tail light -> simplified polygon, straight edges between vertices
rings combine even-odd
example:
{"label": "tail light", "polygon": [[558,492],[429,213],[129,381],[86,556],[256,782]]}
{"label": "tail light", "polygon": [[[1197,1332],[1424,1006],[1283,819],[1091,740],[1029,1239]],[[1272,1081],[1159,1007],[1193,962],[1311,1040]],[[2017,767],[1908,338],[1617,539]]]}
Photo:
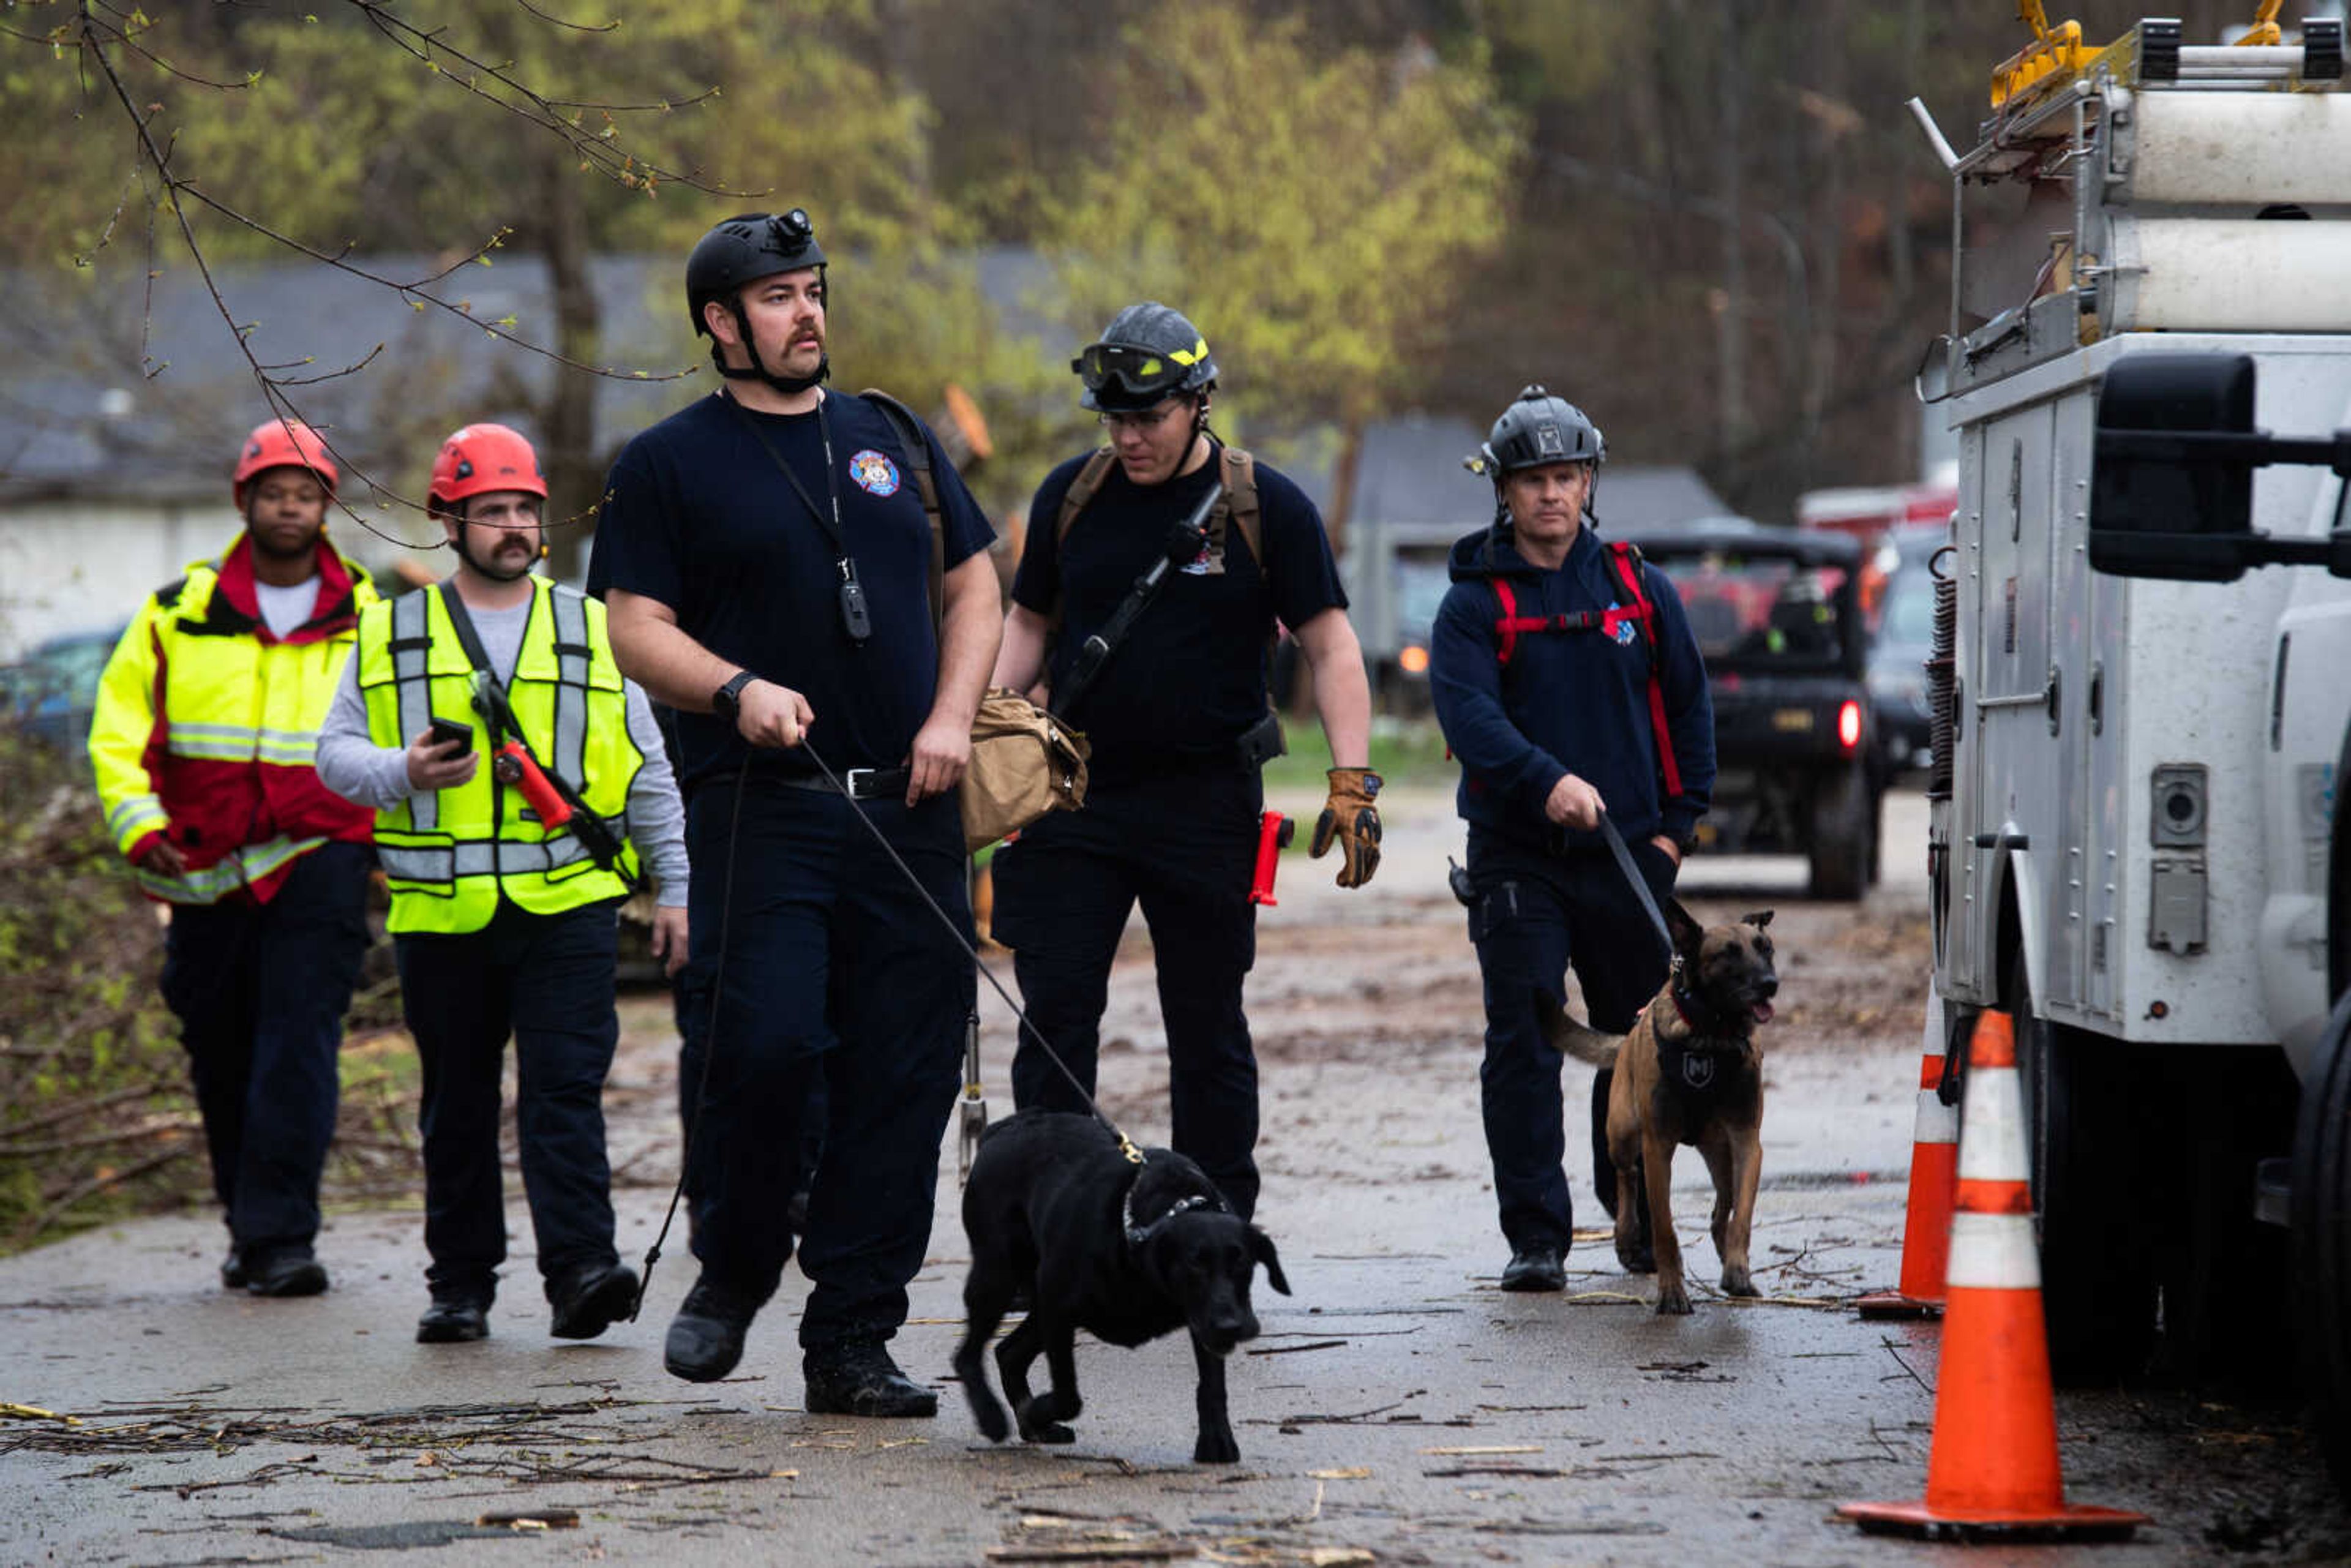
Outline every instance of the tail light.
{"label": "tail light", "polygon": [[1862,711],[1860,703],[1854,699],[1846,699],[1842,703],[1837,714],[1836,726],[1837,739],[1842,748],[1849,752],[1858,747],[1862,732]]}
{"label": "tail light", "polygon": [[1404,673],[1416,675],[1426,674],[1429,664],[1428,651],[1424,647],[1416,644],[1407,644],[1401,649],[1398,655],[1398,665]]}

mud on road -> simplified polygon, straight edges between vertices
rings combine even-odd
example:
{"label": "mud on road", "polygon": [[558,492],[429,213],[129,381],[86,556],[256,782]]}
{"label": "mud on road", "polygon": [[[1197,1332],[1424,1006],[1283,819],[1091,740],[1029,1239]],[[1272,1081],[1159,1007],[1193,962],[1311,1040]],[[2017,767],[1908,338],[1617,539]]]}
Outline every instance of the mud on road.
{"label": "mud on road", "polygon": [[[758,1324],[737,1377],[698,1388],[661,1373],[660,1333],[692,1275],[680,1233],[656,1274],[644,1317],[586,1345],[548,1339],[518,1200],[505,1292],[482,1345],[414,1346],[423,1260],[413,1210],[340,1212],[320,1246],[337,1289],[314,1302],[256,1302],[216,1289],[217,1222],[204,1215],[128,1225],[0,1263],[0,1398],[78,1418],[0,1415],[0,1560],[157,1563],[342,1560],[356,1551],[409,1551],[433,1560],[949,1564],[1034,1562],[1324,1564],[1845,1563],[1954,1560],[1954,1551],[1865,1539],[1831,1515],[1838,1500],[1916,1497],[1925,1479],[1938,1372],[1934,1329],[1860,1323],[1846,1303],[1896,1277],[1928,947],[1916,797],[1888,810],[1887,883],[1861,905],[1806,904],[1789,865],[1698,862],[1683,895],[1702,919],[1773,907],[1784,989],[1770,1037],[1764,1172],[1753,1254],[1761,1302],[1719,1296],[1700,1162],[1677,1163],[1677,1208],[1698,1312],[1665,1320],[1648,1311],[1649,1281],[1618,1273],[1595,1201],[1581,1128],[1589,1072],[1569,1067],[1569,1168],[1582,1226],[1563,1295],[1507,1296],[1479,1111],[1479,983],[1443,864],[1460,839],[1442,796],[1388,800],[1386,862],[1364,894],[1329,888],[1330,863],[1287,859],[1249,992],[1264,1100],[1262,1222],[1279,1242],[1295,1296],[1258,1291],[1264,1333],[1230,1368],[1238,1466],[1190,1465],[1192,1365],[1183,1343],[1079,1351],[1085,1406],[1072,1448],[992,1447],[978,1437],[949,1374],[965,1255],[946,1147],[937,1223],[898,1358],[943,1394],[937,1421],[858,1423],[801,1412],[793,1323],[807,1286],[795,1272]],[[2156,1517],[2134,1545],[2098,1549],[2099,1563],[2342,1562],[2351,1536],[2289,1407],[2156,1385],[2061,1398],[2058,1419],[2072,1495]],[[632,997],[610,1099],[624,1251],[643,1255],[675,1172],[674,1039],[664,999]],[[1102,1103],[1143,1142],[1165,1142],[1165,1060],[1147,941],[1131,932],[1104,1027]],[[987,1098],[1008,1113],[1008,1015],[986,1002]]]}

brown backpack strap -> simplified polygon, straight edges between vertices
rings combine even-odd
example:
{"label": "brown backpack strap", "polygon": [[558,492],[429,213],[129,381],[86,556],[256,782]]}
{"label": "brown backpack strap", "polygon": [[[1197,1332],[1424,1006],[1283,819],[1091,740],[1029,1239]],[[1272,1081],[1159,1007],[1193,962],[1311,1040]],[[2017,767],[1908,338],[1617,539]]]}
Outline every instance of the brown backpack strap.
{"label": "brown backpack strap", "polygon": [[943,525],[935,482],[930,466],[929,445],[918,419],[902,402],[878,389],[868,388],[856,394],[872,403],[883,414],[897,436],[929,526],[931,545],[928,580],[928,594],[935,636],[943,629],[945,559]]}
{"label": "brown backpack strap", "polygon": [[[1056,518],[1055,538],[1058,572],[1061,548],[1077,517],[1099,491],[1116,460],[1113,447],[1104,445],[1091,455],[1073,478],[1062,500]],[[1062,595],[1057,591],[1052,610],[1048,619],[1049,644],[1051,635],[1057,634],[1062,621]]]}
{"label": "brown backpack strap", "polygon": [[1222,449],[1223,484],[1226,491],[1211,522],[1212,532],[1221,533],[1221,525],[1227,517],[1238,530],[1254,560],[1263,569],[1264,556],[1261,542],[1261,511],[1253,456],[1247,451],[1228,445]]}
{"label": "brown backpack strap", "polygon": [[1066,538],[1076,518],[1099,491],[1116,458],[1113,448],[1105,444],[1092,454],[1072,480],[1063,498],[1057,517],[1055,537],[1057,548]]}

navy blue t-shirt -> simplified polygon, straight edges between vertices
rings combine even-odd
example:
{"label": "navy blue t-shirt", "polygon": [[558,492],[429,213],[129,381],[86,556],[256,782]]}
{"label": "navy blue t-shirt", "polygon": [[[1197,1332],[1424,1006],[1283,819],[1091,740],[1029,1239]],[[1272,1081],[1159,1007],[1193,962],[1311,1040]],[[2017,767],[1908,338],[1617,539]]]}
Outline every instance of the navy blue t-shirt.
{"label": "navy blue t-shirt", "polygon": [[[1114,783],[1166,769],[1229,760],[1238,737],[1268,710],[1265,657],[1276,621],[1293,628],[1347,601],[1318,511],[1294,483],[1260,461],[1256,465],[1263,566],[1230,526],[1217,571],[1209,561],[1170,573],[1068,718],[1091,738],[1092,776]],[[1172,527],[1188,515],[1217,481],[1222,462],[1215,455],[1201,468],[1154,486],[1135,486],[1114,463],[1092,500],[1072,523],[1063,550],[1055,536],[1061,503],[1086,458],[1066,461],[1048,476],[1035,497],[1012,597],[1029,611],[1050,618],[1059,600],[1062,621],[1048,662],[1054,688],[1063,689],[1078,650],[1110,617],[1165,545]]]}
{"label": "navy blue t-shirt", "polygon": [[[636,435],[622,450],[609,476],[589,579],[591,593],[620,590],[658,601],[675,612],[680,627],[711,653],[803,694],[815,715],[809,739],[833,770],[900,765],[934,701],[939,655],[929,599],[930,526],[894,431],[880,412],[858,397],[831,392],[824,398],[845,543],[865,595],[872,632],[861,646],[848,636],[840,611],[836,549],[829,531],[776,465],[779,455],[830,519],[830,494],[818,413],[782,415],[752,412],[716,392]],[[947,570],[987,547],[994,534],[976,502],[925,429],[941,511]],[[675,729],[681,780],[688,783],[738,766],[747,748],[733,725],[711,714],[679,713]],[[788,774],[816,771],[797,751],[759,751],[753,766]]]}

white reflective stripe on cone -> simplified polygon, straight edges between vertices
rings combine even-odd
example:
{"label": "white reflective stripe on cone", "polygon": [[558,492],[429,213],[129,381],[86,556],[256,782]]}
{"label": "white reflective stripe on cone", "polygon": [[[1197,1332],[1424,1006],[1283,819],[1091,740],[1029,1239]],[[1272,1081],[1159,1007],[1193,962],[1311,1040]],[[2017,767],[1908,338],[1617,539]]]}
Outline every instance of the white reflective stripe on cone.
{"label": "white reflective stripe on cone", "polygon": [[1921,1090],[1918,1094],[1914,1144],[1949,1145],[1958,1142],[1959,1123],[1957,1108],[1943,1103],[1938,1092],[1932,1090]]}
{"label": "white reflective stripe on cone", "polygon": [[1953,1215],[1946,1280],[1948,1289],[2038,1290],[2042,1283],[2030,1215],[1983,1214],[1962,1211]]}
{"label": "white reflective stripe on cone", "polygon": [[1967,1134],[1960,1142],[1959,1174],[1960,1180],[2029,1181],[2018,1074],[2013,1067],[1970,1068],[1965,1088],[1965,1123]]}

